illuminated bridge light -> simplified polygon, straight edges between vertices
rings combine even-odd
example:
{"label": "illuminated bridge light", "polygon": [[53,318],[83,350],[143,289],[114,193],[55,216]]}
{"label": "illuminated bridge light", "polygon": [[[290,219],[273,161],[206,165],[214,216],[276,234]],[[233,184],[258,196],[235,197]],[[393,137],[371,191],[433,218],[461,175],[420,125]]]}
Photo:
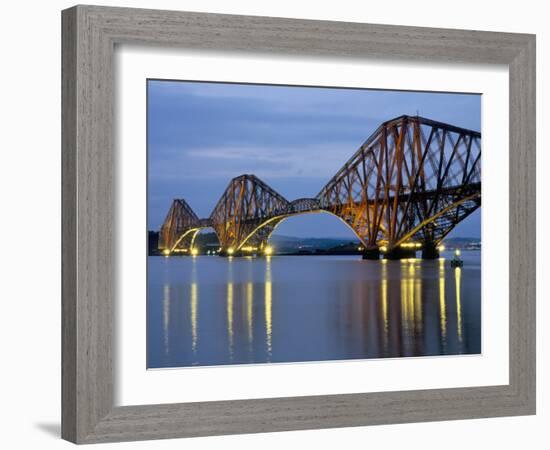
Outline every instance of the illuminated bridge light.
{"label": "illuminated bridge light", "polygon": [[438,251],[443,251],[445,250],[445,246],[442,244],[441,244],[437,247]]}
{"label": "illuminated bridge light", "polygon": [[400,247],[405,248],[419,248],[423,245],[421,243],[415,242],[410,242],[408,243],[402,243],[400,246]]}
{"label": "illuminated bridge light", "polygon": [[264,254],[267,255],[271,255],[273,252],[273,248],[270,246],[266,246],[264,249]]}
{"label": "illuminated bridge light", "polygon": [[170,251],[168,249],[164,249],[163,251],[163,255],[165,256],[169,256],[170,255]]}
{"label": "illuminated bridge light", "polygon": [[387,252],[387,248],[386,246],[382,246],[379,248],[381,252]]}
{"label": "illuminated bridge light", "polygon": [[234,249],[231,247],[227,249],[227,252],[229,255],[233,255],[234,253]]}
{"label": "illuminated bridge light", "polygon": [[197,256],[198,254],[198,249],[196,248],[192,248],[191,251],[192,256]]}

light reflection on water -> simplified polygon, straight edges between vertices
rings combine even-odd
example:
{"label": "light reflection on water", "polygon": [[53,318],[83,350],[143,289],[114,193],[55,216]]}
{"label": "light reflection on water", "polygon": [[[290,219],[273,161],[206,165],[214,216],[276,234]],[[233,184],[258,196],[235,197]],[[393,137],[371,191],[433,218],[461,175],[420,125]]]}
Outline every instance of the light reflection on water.
{"label": "light reflection on water", "polygon": [[364,261],[355,256],[276,256],[263,258],[177,257],[148,257],[148,368],[187,366],[356,359],[411,356],[446,355],[479,353],[481,347],[480,252],[463,252],[464,268],[450,268],[449,260]]}

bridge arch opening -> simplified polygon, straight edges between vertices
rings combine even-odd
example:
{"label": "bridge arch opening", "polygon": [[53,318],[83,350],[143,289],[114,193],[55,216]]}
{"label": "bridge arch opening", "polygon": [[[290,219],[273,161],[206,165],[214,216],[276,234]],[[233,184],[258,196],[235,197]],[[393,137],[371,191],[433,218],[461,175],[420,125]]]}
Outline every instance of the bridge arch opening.
{"label": "bridge arch opening", "polygon": [[207,255],[216,255],[219,253],[221,246],[220,241],[216,232],[213,227],[203,227],[198,230],[193,243],[192,252],[196,254]]}
{"label": "bridge arch opening", "polygon": [[295,214],[284,217],[278,222],[268,237],[267,245],[276,253],[280,254],[299,253],[307,254],[316,253],[330,253],[360,251],[364,248],[364,244],[354,230],[344,220],[328,211],[319,210]]}
{"label": "bridge arch opening", "polygon": [[220,242],[218,237],[214,228],[210,227],[198,226],[185,230],[174,242],[169,249],[167,247],[163,253],[165,255],[172,255],[177,254],[193,256],[202,255],[215,255],[219,253],[220,247]]}

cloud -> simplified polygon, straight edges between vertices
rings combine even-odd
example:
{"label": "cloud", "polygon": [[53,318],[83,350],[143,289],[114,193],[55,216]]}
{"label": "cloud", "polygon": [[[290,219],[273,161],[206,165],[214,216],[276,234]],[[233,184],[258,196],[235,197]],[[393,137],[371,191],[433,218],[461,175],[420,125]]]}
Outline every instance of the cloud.
{"label": "cloud", "polygon": [[358,144],[348,142],[338,143],[334,142],[304,145],[297,147],[226,147],[194,148],[187,150],[165,152],[171,156],[164,158],[154,158],[149,165],[150,180],[166,179],[180,180],[184,183],[191,180],[202,179],[222,178],[228,180],[244,173],[253,174],[261,178],[271,179],[280,178],[324,178],[328,181],[352,155],[357,150]]}

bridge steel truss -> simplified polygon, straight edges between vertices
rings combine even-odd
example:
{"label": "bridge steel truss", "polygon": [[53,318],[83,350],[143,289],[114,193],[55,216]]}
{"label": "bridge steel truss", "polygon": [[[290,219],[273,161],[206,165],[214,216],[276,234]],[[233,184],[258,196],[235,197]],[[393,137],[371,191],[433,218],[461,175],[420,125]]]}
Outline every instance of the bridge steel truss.
{"label": "bridge steel truss", "polygon": [[401,116],[382,124],[366,141],[314,198],[303,198],[290,202],[254,175],[243,175],[232,179],[208,219],[199,219],[183,199],[174,200],[160,231],[159,248],[166,253],[191,250],[196,233],[202,228],[213,227],[219,239],[222,254],[236,254],[244,250],[261,251],[266,247],[269,236],[281,221],[292,215],[315,212],[328,212],[338,217],[353,230],[366,249],[377,257],[381,249],[388,257],[410,254],[411,249],[422,249],[426,257],[437,257],[437,246],[452,229],[481,205],[481,133],[416,116]]}
{"label": "bridge steel truss", "polygon": [[480,133],[419,117],[402,116],[381,125],[327,184],[317,196],[323,208],[342,218],[356,233],[367,249],[385,248],[388,252],[410,241],[420,244],[424,248],[435,248],[456,225],[481,205],[481,137]]}
{"label": "bridge steel truss", "polygon": [[254,175],[242,175],[231,180],[227,188],[210,215],[210,221],[220,241],[222,250],[230,254],[240,250],[245,245],[254,250],[262,250],[265,246],[270,235],[280,221],[284,219],[288,212],[289,202],[282,196]]}
{"label": "bridge steel truss", "polygon": [[168,254],[181,251],[187,251],[191,248],[197,233],[205,224],[194,212],[184,199],[174,199],[171,206],[160,230],[158,247],[163,253]]}

